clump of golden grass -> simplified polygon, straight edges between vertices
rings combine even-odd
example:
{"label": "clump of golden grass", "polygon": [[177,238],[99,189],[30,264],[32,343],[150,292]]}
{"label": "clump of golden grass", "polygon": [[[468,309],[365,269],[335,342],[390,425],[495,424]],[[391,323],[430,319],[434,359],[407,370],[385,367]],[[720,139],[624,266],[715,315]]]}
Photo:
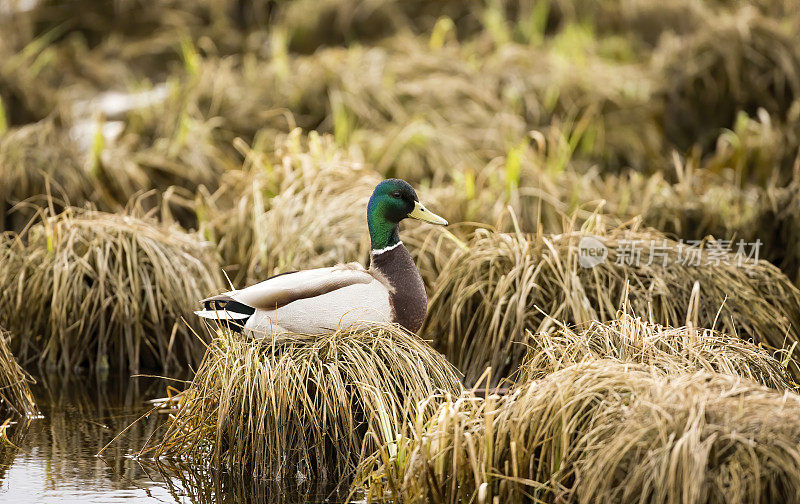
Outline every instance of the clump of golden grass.
{"label": "clump of golden grass", "polygon": [[[57,201],[69,204],[81,205],[99,196],[92,181],[83,164],[81,156],[74,145],[53,121],[49,120],[11,130],[4,135],[0,135],[0,179],[4,180],[0,187],[0,229],[20,230],[35,213],[27,208],[21,208],[11,211],[16,204],[38,196],[44,200],[48,194]],[[45,200],[34,203],[44,204]]]}
{"label": "clump of golden grass", "polygon": [[[548,157],[536,145],[521,151],[521,171],[515,180],[511,170],[503,169],[509,157],[495,159],[476,173],[469,170],[455,174],[453,180],[420,192],[431,207],[441,209],[450,221],[462,224],[446,229],[465,240],[477,224],[512,233],[516,224],[508,215],[509,206],[519,217],[518,227],[524,231],[563,232],[565,222],[574,219],[577,225],[594,221],[600,213],[607,222],[619,225],[636,218],[646,227],[657,229],[673,239],[701,240],[710,236],[720,240],[761,241],[760,256],[776,265],[797,285],[800,258],[794,253],[800,219],[799,175],[794,175],[789,184],[783,185],[774,180],[762,185],[741,180],[747,169],[738,170],[733,166],[721,168],[715,165],[716,157],[703,159],[697,151],[685,158],[675,155],[672,161],[674,171],[649,174],[630,171],[617,174],[605,173],[596,167],[585,170],[571,162],[557,170],[550,170]],[[456,245],[449,240],[441,240],[434,232],[416,260],[430,286],[452,253],[448,246],[436,253],[430,246]],[[412,245],[412,253],[421,248],[428,236],[427,229],[404,229],[404,242]]]}
{"label": "clump of golden grass", "polygon": [[[59,56],[63,63],[79,66],[85,63],[70,58],[91,52],[107,61],[114,59],[126,63],[116,68],[133,67],[141,74],[164,74],[172,63],[179,61],[179,53],[176,49],[184,39],[205,37],[221,50],[242,49],[244,34],[236,25],[236,5],[243,3],[229,0],[203,0],[196,2],[169,0],[124,1],[101,4],[79,1],[66,5],[56,1],[44,0],[33,5],[27,10],[0,20],[5,30],[14,35],[16,43],[24,43],[35,37],[42,37],[55,32],[64,51]],[[85,68],[90,78],[104,73],[101,62],[96,61]]]}
{"label": "clump of golden grass", "polygon": [[369,243],[366,225],[366,205],[374,187],[382,178],[365,166],[358,156],[336,146],[331,136],[312,132],[305,136],[296,128],[291,134],[276,140],[275,150],[268,153],[258,148],[241,147],[246,157],[243,170],[226,172],[221,189],[200,199],[198,210],[201,232],[215,243],[236,282],[256,281],[287,270],[328,266],[341,262],[367,259]]}
{"label": "clump of golden grass", "polygon": [[768,252],[770,260],[777,264],[796,284],[800,284],[800,252],[793,244],[797,243],[800,238],[800,183],[800,163],[798,165],[791,183],[784,187],[770,187],[763,198],[764,205],[754,228],[759,235],[764,235],[765,248]]}
{"label": "clump of golden grass", "polygon": [[9,347],[10,335],[0,328],[0,413],[5,415],[12,414],[19,416],[32,416],[36,414],[37,410],[30,387],[33,380],[28,373],[23,370],[16,361]]}
{"label": "clump of golden grass", "polygon": [[[252,142],[256,131],[263,129],[285,131],[295,124],[304,128],[334,134],[339,145],[362,145],[369,159],[381,173],[418,179],[441,166],[450,167],[463,160],[475,165],[472,145],[490,137],[494,152],[503,152],[505,136],[520,138],[525,132],[521,119],[498,109],[501,101],[490,87],[469,82],[481,76],[458,57],[429,52],[423,43],[412,38],[405,38],[388,51],[380,48],[343,50],[338,48],[326,49],[309,56],[289,57],[279,51],[280,40],[274,41],[277,48],[272,60],[265,61],[252,58],[200,59],[196,78],[185,83],[185,98],[191,112],[199,112],[205,120],[218,116],[219,129],[230,137],[238,136]],[[281,112],[287,110],[293,115],[289,125]],[[448,94],[441,91],[448,86],[460,91]]]}
{"label": "clump of golden grass", "polygon": [[[587,47],[588,57],[573,63],[568,56],[546,50],[533,50],[528,46],[508,44],[495,51],[479,55],[476,63],[470,62],[470,49],[463,46],[446,47],[432,53],[402,38],[391,51],[366,53],[361,65],[369,65],[363,69],[349,70],[331,101],[334,118],[339,114],[345,124],[348,140],[363,147],[367,160],[374,163],[379,172],[413,180],[431,179],[435,182],[457,176],[441,168],[476,171],[501,157],[507,157],[506,165],[495,165],[495,169],[512,171],[521,154],[530,144],[537,144],[555,160],[564,160],[571,154],[590,160],[600,160],[611,168],[630,165],[640,166],[644,155],[659,151],[660,143],[654,136],[646,92],[648,77],[634,65],[611,65]],[[370,79],[347,78],[351,71],[353,75],[371,75]],[[590,76],[605,75],[601,86]],[[635,134],[628,126],[633,121],[640,126]],[[552,169],[563,169],[563,163],[552,162]],[[387,90],[385,79],[398,83]],[[378,66],[370,63],[373,58],[379,62]],[[629,86],[633,81],[642,87]]]}
{"label": "clump of golden grass", "polygon": [[522,382],[540,379],[568,366],[590,360],[608,359],[645,365],[670,374],[698,371],[715,372],[747,379],[775,389],[792,391],[795,387],[783,365],[766,350],[737,336],[695,327],[667,327],[652,323],[626,313],[620,313],[617,318],[609,322],[593,321],[583,328],[572,328],[560,323],[555,331],[528,334],[526,342],[528,348],[526,357],[520,369]]}
{"label": "clump of golden grass", "polygon": [[[425,2],[414,1],[398,2],[393,0],[377,2],[369,5],[348,0],[335,0],[323,2],[302,0],[295,2],[279,2],[275,17],[280,28],[287,31],[288,45],[291,50],[306,53],[312,53],[321,46],[341,45],[355,41],[369,41],[389,36],[414,25],[413,13],[422,14],[418,11],[429,11],[428,19],[419,19],[431,29],[436,20],[437,12],[447,11],[451,5],[459,3],[450,1],[426,9]],[[420,18],[427,17],[421,14]]]}
{"label": "clump of golden grass", "polygon": [[701,373],[659,379],[629,407],[611,409],[585,434],[585,438],[609,440],[589,449],[579,468],[580,477],[576,484],[576,497],[583,502],[610,502],[632,496],[654,502],[673,502],[681,499],[697,502],[795,502],[800,494],[800,473],[796,462],[800,453],[800,425],[797,420],[800,412],[800,397],[791,393],[779,394],[754,384],[727,376]]}
{"label": "clump of golden grass", "polygon": [[800,487],[800,470],[795,462],[800,454],[800,396],[790,392],[781,393],[732,376],[704,373],[661,375],[639,365],[601,359],[568,367],[543,378],[514,388],[505,396],[476,397],[468,393],[440,405],[438,412],[426,422],[420,422],[398,447],[398,456],[373,457],[363,464],[360,482],[368,485],[368,500],[391,496],[407,502],[614,502],[643,499],[649,502],[674,502],[689,498],[689,502],[793,502]]}
{"label": "clump of golden grass", "polygon": [[[480,170],[488,161],[523,148],[531,142],[527,131],[536,128],[545,130],[541,135],[559,135],[559,151],[570,150],[616,168],[628,165],[645,166],[645,156],[658,152],[661,146],[656,129],[656,112],[648,99],[649,79],[643,67],[631,64],[619,65],[602,57],[591,43],[581,61],[573,63],[569,55],[509,42],[496,50],[478,50],[471,46],[456,44],[431,49],[426,37],[397,36],[379,47],[326,48],[306,57],[289,54],[278,29],[273,37],[271,59],[243,56],[218,57],[194,55],[196,62],[167,105],[173,116],[183,114],[198,123],[213,122],[217,139],[231,140],[240,135],[246,142],[254,142],[258,132],[287,131],[295,125],[334,135],[339,146],[360,146],[367,161],[380,173],[414,181],[449,178],[454,170]],[[131,130],[154,131],[163,128],[154,116],[129,121]],[[559,44],[569,46],[573,41],[569,38]],[[598,83],[597,74],[605,77]]]}
{"label": "clump of golden grass", "polygon": [[[757,233],[762,240],[768,239],[770,233],[765,233],[756,222],[764,210],[766,189],[750,184],[741,184],[732,179],[736,176],[731,170],[713,171],[707,168],[697,156],[692,156],[684,160],[673,159],[677,183],[659,183],[656,189],[638,197],[631,211],[640,213],[644,224],[671,235],[687,239],[701,239],[707,236],[713,236],[720,239],[733,237],[755,241]],[[773,247],[764,246],[764,254],[773,252]]]}
{"label": "clump of golden grass", "polygon": [[683,35],[690,34],[699,28],[705,15],[711,15],[708,2],[695,2],[691,0],[669,0],[662,2],[651,2],[647,0],[636,0],[621,2],[615,0],[594,2],[576,2],[557,0],[556,3],[560,10],[569,16],[571,11],[581,17],[577,21],[593,24],[599,33],[614,34],[625,37],[634,38],[640,48],[645,50],[657,46],[664,33],[673,33]]}
{"label": "clump of golden grass", "polygon": [[[616,186],[635,195],[626,212],[633,215],[641,213],[644,224],[676,237],[697,240],[708,236],[752,242],[763,241],[761,257],[777,265],[791,279],[797,283],[800,260],[792,244],[796,242],[799,233],[800,199],[797,195],[800,187],[800,164],[795,164],[795,173],[789,182],[783,185],[774,180],[767,182],[765,187],[759,184],[742,182],[740,175],[747,174],[748,170],[725,169],[718,173],[715,167],[693,156],[683,161],[676,161],[677,183],[671,184],[651,178],[648,189],[637,192],[634,184],[622,182]],[[773,175],[778,170],[767,170]]]}
{"label": "clump of golden grass", "polygon": [[199,361],[204,346],[180,318],[190,315],[198,300],[223,286],[218,260],[208,244],[172,226],[161,225],[148,218],[138,218],[128,215],[69,209],[60,214],[44,216],[30,227],[22,237],[4,240],[0,264],[0,299],[6,308],[0,316],[3,324],[13,332],[12,348],[23,363],[36,360],[38,364],[69,371],[83,365],[98,369],[110,367],[133,371],[153,367],[181,369]]}
{"label": "clump of golden grass", "polygon": [[[761,16],[753,9],[742,9],[734,14],[709,17],[705,22],[705,26],[689,38],[663,44],[657,57],[663,77],[663,86],[660,93],[664,100],[664,130],[669,139],[681,149],[687,149],[696,143],[706,146],[718,136],[722,128],[733,128],[737,114],[740,110],[753,117],[761,107],[778,120],[782,120],[794,101],[800,98],[800,53],[794,43],[797,35],[793,28],[781,25],[778,21]],[[787,155],[789,163],[794,160],[795,151]]]}
{"label": "clump of golden grass", "polygon": [[704,167],[713,173],[723,173],[729,169],[733,175],[732,180],[741,185],[751,182],[761,187],[769,187],[774,184],[785,185],[790,182],[800,151],[800,99],[794,101],[789,109],[780,113],[770,115],[765,108],[759,108],[753,116],[739,111],[732,126],[722,131],[716,141],[715,150],[707,157]]}
{"label": "clump of golden grass", "polygon": [[[617,174],[605,172],[597,166],[588,167],[580,160],[573,158],[574,152],[564,145],[563,132],[551,129],[546,137],[539,137],[529,145],[522,145],[492,160],[479,170],[465,170],[452,173],[452,179],[424,190],[426,199],[433,207],[445,209],[445,216],[452,222],[463,225],[447,228],[465,239],[478,223],[496,230],[511,232],[518,228],[526,232],[540,230],[555,233],[563,231],[565,223],[574,218],[578,224],[596,220],[599,213],[607,220],[616,223],[625,222],[662,203],[670,205],[662,220],[654,220],[663,216],[656,214],[652,221],[660,223],[674,217],[680,210],[677,193],[682,186],[669,182],[670,174],[655,173],[647,174],[630,170]],[[686,191],[680,191],[679,195],[687,207],[693,203]],[[518,221],[510,217],[509,208],[518,216]],[[729,199],[739,197],[742,191],[735,191]],[[661,229],[648,218],[646,222],[654,227]],[[731,213],[743,209],[736,207]]]}
{"label": "clump of golden grass", "polygon": [[603,35],[616,34],[633,35],[649,46],[656,45],[660,34],[666,31],[685,33],[696,28],[698,18],[708,10],[704,3],[687,0],[669,0],[655,4],[646,0],[620,1],[530,0],[487,0],[467,3],[449,0],[436,2],[384,0],[368,4],[346,0],[318,1],[281,2],[276,10],[275,19],[280,28],[288,32],[289,49],[308,54],[322,46],[368,42],[405,32],[432,34],[433,45],[451,38],[481,44],[492,43],[498,45],[512,41],[534,45],[542,42],[545,35],[557,36],[561,32],[579,24],[585,25]]}
{"label": "clump of golden grass", "polygon": [[[225,173],[240,166],[240,158],[227,143],[215,137],[217,130],[217,121],[191,117],[162,105],[137,110],[130,114],[124,130],[116,141],[92,153],[92,173],[99,186],[105,190],[113,200],[124,204],[135,198],[143,205],[153,208],[161,208],[167,219],[174,218],[185,227],[194,229],[198,226],[195,207],[198,193],[216,190]],[[145,117],[149,117],[157,126],[156,131],[144,131],[136,125]],[[157,118],[177,116],[177,121],[162,121]],[[142,201],[141,195],[147,196]]]}
{"label": "clump of golden grass", "polygon": [[403,424],[433,408],[433,398],[445,394],[458,394],[462,388],[453,368],[424,342],[394,326],[365,326],[341,329],[324,335],[269,335],[255,342],[223,330],[211,344],[204,360],[188,389],[182,395],[178,408],[167,422],[162,438],[143,449],[143,453],[162,458],[178,458],[226,467],[233,472],[261,478],[287,479],[299,474],[332,479],[348,475],[360,458],[386,443],[392,443]]}
{"label": "clump of golden grass", "polygon": [[[205,125],[193,124],[193,129],[180,139],[171,134],[156,137],[152,145],[140,145],[141,136],[129,131],[110,145],[95,138],[89,152],[83,151],[65,130],[68,126],[49,119],[10,130],[0,137],[0,176],[9,182],[0,187],[0,229],[20,231],[35,214],[37,207],[51,205],[59,209],[72,205],[83,206],[89,202],[100,210],[116,210],[131,202],[152,207],[162,204],[168,216],[176,209],[181,222],[192,224],[185,214],[193,208],[195,193],[199,185],[211,189],[216,187],[220,176],[233,163],[209,138]],[[28,202],[33,204],[14,207],[21,202]]]}
{"label": "clump of golden grass", "polygon": [[[187,41],[182,47],[186,69],[168,84],[169,93],[164,103],[147,109],[134,111],[125,118],[125,133],[133,142],[132,148],[145,148],[157,143],[164,144],[175,152],[195,145],[191,129],[213,144],[203,146],[204,151],[215,148],[224,154],[233,154],[230,144],[238,137],[248,143],[255,143],[258,138],[268,138],[278,133],[287,133],[296,125],[308,130],[317,128],[326,116],[327,93],[330,85],[337,77],[333,70],[344,55],[333,50],[325,51],[318,57],[289,57],[281,52],[278,45],[271,59],[263,59],[251,54],[223,56],[207,53],[195,44]],[[163,121],[164,116],[171,117],[171,121]]]}
{"label": "clump of golden grass", "polygon": [[[656,232],[619,229],[608,231],[596,226],[593,232],[568,232],[557,235],[538,233],[534,235],[495,233],[480,228],[464,248],[457,248],[441,272],[434,288],[423,333],[464,373],[468,383],[472,383],[491,365],[495,378],[505,377],[516,370],[524,354],[525,330],[535,333],[550,330],[554,319],[576,324],[614,319],[621,302],[626,301],[634,312],[655,323],[679,327],[690,321],[697,327],[715,328],[778,349],[797,343],[800,326],[800,291],[774,266],[762,260],[756,263],[743,257],[727,251],[690,250]],[[609,249],[606,261],[591,269],[579,266],[579,242],[583,236],[594,236]],[[633,243],[638,243],[640,258],[637,264]],[[713,243],[705,243],[705,249],[713,248]]]}

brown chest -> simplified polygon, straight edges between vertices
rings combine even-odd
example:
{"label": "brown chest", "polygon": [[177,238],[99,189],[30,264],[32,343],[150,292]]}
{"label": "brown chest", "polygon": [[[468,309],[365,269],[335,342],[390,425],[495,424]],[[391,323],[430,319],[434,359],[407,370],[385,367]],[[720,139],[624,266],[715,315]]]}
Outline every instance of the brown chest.
{"label": "brown chest", "polygon": [[409,252],[401,243],[395,248],[373,256],[371,267],[379,271],[389,282],[394,289],[390,294],[390,301],[392,308],[394,322],[398,323],[408,330],[415,333],[420,329],[425,318],[427,310],[427,296],[422,278]]}

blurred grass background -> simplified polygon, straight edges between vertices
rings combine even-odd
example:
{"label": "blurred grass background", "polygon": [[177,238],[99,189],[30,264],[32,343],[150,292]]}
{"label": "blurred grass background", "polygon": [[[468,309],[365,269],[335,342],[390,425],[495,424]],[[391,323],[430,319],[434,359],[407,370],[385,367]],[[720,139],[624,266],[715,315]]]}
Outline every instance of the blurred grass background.
{"label": "blurred grass background", "polygon": [[[7,411],[34,410],[25,367],[74,370],[200,369],[174,407],[165,435],[140,444],[187,459],[213,454],[211,464],[265,477],[314,467],[308,474],[356,475],[369,494],[422,502],[556,499],[591,502],[636,495],[654,502],[673,502],[691,494],[699,502],[791,500],[800,487],[796,348],[800,338],[800,15],[795,0],[295,0],[102,0],[0,0],[0,318]],[[428,206],[454,224],[445,230],[410,225],[401,231],[428,287],[431,309],[421,335],[454,366],[410,334],[344,333],[290,340],[280,349],[201,331],[190,314],[196,300],[232,285],[239,287],[281,272],[369,258],[364,206],[373,186],[383,177],[402,177],[414,185]],[[763,242],[752,267],[617,264],[614,258],[592,270],[578,266],[578,239],[589,232],[613,245],[632,238],[678,246],[682,240]],[[511,380],[503,398],[461,389],[466,386]],[[266,432],[288,433],[286,446],[270,442]],[[404,404],[406,396],[426,403],[418,412]],[[391,415],[374,393],[388,394]]]}
{"label": "blurred grass background", "polygon": [[[445,235],[429,235],[426,229],[407,230],[430,291],[447,258],[478,224],[502,231],[562,233],[602,220],[609,227],[633,222],[675,239],[723,238],[765,242],[760,252],[796,283],[800,278],[798,176],[800,137],[800,15],[789,0],[737,1],[699,0],[483,0],[478,2],[370,0],[283,1],[207,0],[28,1],[5,1],[0,21],[0,226],[16,235],[6,248],[29,248],[29,269],[48,263],[47,255],[32,250],[50,243],[33,237],[52,220],[78,223],[70,206],[127,215],[139,225],[189,234],[213,247],[196,246],[193,255],[240,286],[277,272],[368,258],[360,201],[379,177],[405,177],[452,222],[463,223]],[[144,346],[128,364],[134,370],[144,361],[170,362],[176,315],[158,323],[165,333]],[[47,357],[61,366],[97,365],[109,351],[96,345],[85,356]],[[91,279],[118,268],[102,259],[86,275]],[[69,348],[52,331],[40,348]],[[7,283],[17,285],[26,279],[16,270]],[[153,307],[174,303],[168,297],[156,296]]]}

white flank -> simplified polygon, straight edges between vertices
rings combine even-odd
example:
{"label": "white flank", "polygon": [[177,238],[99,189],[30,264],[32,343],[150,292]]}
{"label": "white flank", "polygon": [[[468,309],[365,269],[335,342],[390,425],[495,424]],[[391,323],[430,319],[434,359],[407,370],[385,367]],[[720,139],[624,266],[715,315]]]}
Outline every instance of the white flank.
{"label": "white flank", "polygon": [[[224,293],[233,300],[256,309],[250,316],[224,310],[201,310],[194,313],[203,318],[225,320],[248,319],[243,328],[249,332],[268,334],[285,333],[318,334],[360,323],[392,323],[393,313],[387,287],[359,264],[352,264],[308,270],[277,276],[246,288]],[[283,297],[293,300],[285,304],[281,301]],[[382,250],[387,252],[401,243]],[[337,288],[336,282],[341,282],[342,286]],[[276,306],[270,309],[264,307]]]}
{"label": "white flank", "polygon": [[318,296],[297,300],[273,310],[256,310],[245,325],[245,329],[263,332],[275,332],[276,325],[288,332],[306,334],[318,334],[360,323],[392,323],[392,311],[389,299],[389,292],[380,281],[375,280],[368,284],[355,284]]}

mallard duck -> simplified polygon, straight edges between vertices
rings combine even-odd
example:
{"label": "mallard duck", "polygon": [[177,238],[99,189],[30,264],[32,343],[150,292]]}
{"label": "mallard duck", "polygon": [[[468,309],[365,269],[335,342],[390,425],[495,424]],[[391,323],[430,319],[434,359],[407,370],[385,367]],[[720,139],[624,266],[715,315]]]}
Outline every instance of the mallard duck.
{"label": "mallard duck", "polygon": [[329,267],[284,273],[243,289],[231,291],[202,300],[205,309],[194,312],[200,317],[219,320],[235,330],[253,333],[291,333],[314,334],[360,323],[396,323],[413,333],[417,332],[423,323],[427,310],[427,296],[422,278],[410,254],[399,238],[398,224],[407,217],[436,225],[448,225],[446,220],[428,210],[420,201],[411,185],[401,179],[386,179],[376,186],[367,205],[367,221],[371,243],[371,261],[368,269],[356,262]]}

